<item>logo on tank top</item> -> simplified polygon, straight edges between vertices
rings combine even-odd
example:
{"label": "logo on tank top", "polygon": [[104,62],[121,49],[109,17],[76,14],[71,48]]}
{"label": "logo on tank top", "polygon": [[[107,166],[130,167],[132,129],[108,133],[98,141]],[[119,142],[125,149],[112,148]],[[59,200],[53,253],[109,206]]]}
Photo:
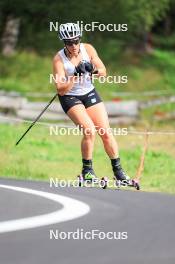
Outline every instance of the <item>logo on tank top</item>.
{"label": "logo on tank top", "polygon": [[92,98],[91,101],[91,103],[95,103],[96,102],[96,98]]}

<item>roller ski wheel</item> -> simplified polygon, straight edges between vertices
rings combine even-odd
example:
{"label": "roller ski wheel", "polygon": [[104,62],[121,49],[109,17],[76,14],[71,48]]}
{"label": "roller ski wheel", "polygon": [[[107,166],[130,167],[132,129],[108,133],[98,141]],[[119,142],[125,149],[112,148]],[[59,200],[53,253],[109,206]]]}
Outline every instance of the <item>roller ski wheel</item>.
{"label": "roller ski wheel", "polygon": [[138,180],[136,179],[132,179],[131,182],[132,180],[132,185],[136,190],[140,190],[140,185]]}
{"label": "roller ski wheel", "polygon": [[106,189],[108,186],[108,178],[106,177],[102,177],[100,183],[101,188]]}
{"label": "roller ski wheel", "polygon": [[92,175],[86,175],[86,177],[83,176],[83,174],[81,174],[77,176],[78,180],[78,184],[80,188],[81,187],[84,185],[85,182],[88,186],[89,185],[95,184],[99,182],[99,179],[94,176],[92,178]]}
{"label": "roller ski wheel", "polygon": [[[117,188],[124,187],[133,187],[137,190],[140,190],[140,185],[138,180],[136,179],[133,179],[129,180],[125,180],[121,181],[117,180],[116,182],[116,186]],[[115,177],[114,180],[116,180]]]}
{"label": "roller ski wheel", "polygon": [[95,184],[93,185],[99,184],[97,185],[103,189],[106,189],[108,185],[108,178],[106,177],[102,177],[100,181],[99,179],[95,177],[90,179],[91,178],[87,178],[85,179],[82,174],[81,174],[77,176],[78,182],[78,186],[81,187],[86,185],[83,183],[86,183],[91,186],[91,185]]}
{"label": "roller ski wheel", "polygon": [[80,187],[84,186],[83,185],[84,179],[82,174],[81,174],[77,176],[79,188]]}

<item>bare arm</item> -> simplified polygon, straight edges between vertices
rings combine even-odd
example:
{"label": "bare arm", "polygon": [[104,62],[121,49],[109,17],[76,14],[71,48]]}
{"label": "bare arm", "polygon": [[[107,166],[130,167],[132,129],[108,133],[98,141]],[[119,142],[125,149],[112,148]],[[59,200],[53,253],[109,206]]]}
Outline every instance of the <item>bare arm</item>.
{"label": "bare arm", "polygon": [[102,61],[99,57],[95,49],[92,45],[88,44],[84,44],[88,54],[90,58],[91,62],[96,68],[98,71],[98,76],[106,76],[106,69]]}
{"label": "bare arm", "polygon": [[72,89],[74,82],[74,80],[77,78],[74,76],[69,76],[68,80],[66,80],[66,77],[64,69],[63,64],[60,57],[57,55],[56,55],[53,60],[53,71],[54,77],[56,81],[55,84],[59,95],[63,96],[65,94],[70,90]]}

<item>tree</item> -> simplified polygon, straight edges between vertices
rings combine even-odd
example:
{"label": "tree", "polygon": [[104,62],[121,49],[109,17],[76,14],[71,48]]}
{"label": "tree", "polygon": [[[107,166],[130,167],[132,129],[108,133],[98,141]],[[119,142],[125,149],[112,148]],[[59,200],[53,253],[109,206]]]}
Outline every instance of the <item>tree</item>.
{"label": "tree", "polygon": [[175,0],[138,0],[140,1],[132,0],[112,0],[108,1],[104,0],[89,0],[73,1],[69,0],[65,1],[57,0],[53,1],[47,0],[34,1],[22,0],[1,0],[0,5],[0,28],[1,40],[3,37],[5,32],[7,17],[11,16],[15,19],[20,19],[20,25],[19,44],[24,47],[31,47],[39,50],[48,43],[50,47],[58,45],[54,33],[49,33],[49,21],[60,21],[58,23],[82,21],[85,23],[90,23],[95,21],[106,24],[110,23],[115,24],[128,24],[128,31],[124,33],[117,32],[104,32],[96,31],[88,34],[87,36],[95,40],[102,38],[103,40],[111,38],[116,39],[120,39],[125,42],[128,43],[138,42],[138,40],[144,45],[148,43],[148,35],[154,25],[165,16],[169,9],[171,3],[175,1]]}
{"label": "tree", "polygon": [[19,30],[20,20],[19,18],[15,18],[11,16],[8,16],[7,19],[4,30],[2,37],[2,54],[5,56],[10,56],[14,54],[16,45],[18,38]]}

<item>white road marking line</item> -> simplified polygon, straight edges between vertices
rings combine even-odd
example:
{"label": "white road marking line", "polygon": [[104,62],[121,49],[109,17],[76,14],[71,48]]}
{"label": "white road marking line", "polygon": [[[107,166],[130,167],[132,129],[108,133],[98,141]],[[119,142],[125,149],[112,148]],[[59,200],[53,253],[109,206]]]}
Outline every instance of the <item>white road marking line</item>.
{"label": "white road marking line", "polygon": [[89,205],[88,205],[83,202],[64,196],[56,194],[40,191],[27,188],[25,188],[14,186],[4,185],[0,185],[0,188],[4,188],[12,190],[26,193],[39,196],[53,201],[63,205],[63,208],[54,212],[46,214],[44,214],[32,217],[18,219],[0,222],[0,233],[4,233],[13,231],[22,230],[39,227],[58,223],[68,221],[73,219],[78,218],[89,213],[90,209]]}

